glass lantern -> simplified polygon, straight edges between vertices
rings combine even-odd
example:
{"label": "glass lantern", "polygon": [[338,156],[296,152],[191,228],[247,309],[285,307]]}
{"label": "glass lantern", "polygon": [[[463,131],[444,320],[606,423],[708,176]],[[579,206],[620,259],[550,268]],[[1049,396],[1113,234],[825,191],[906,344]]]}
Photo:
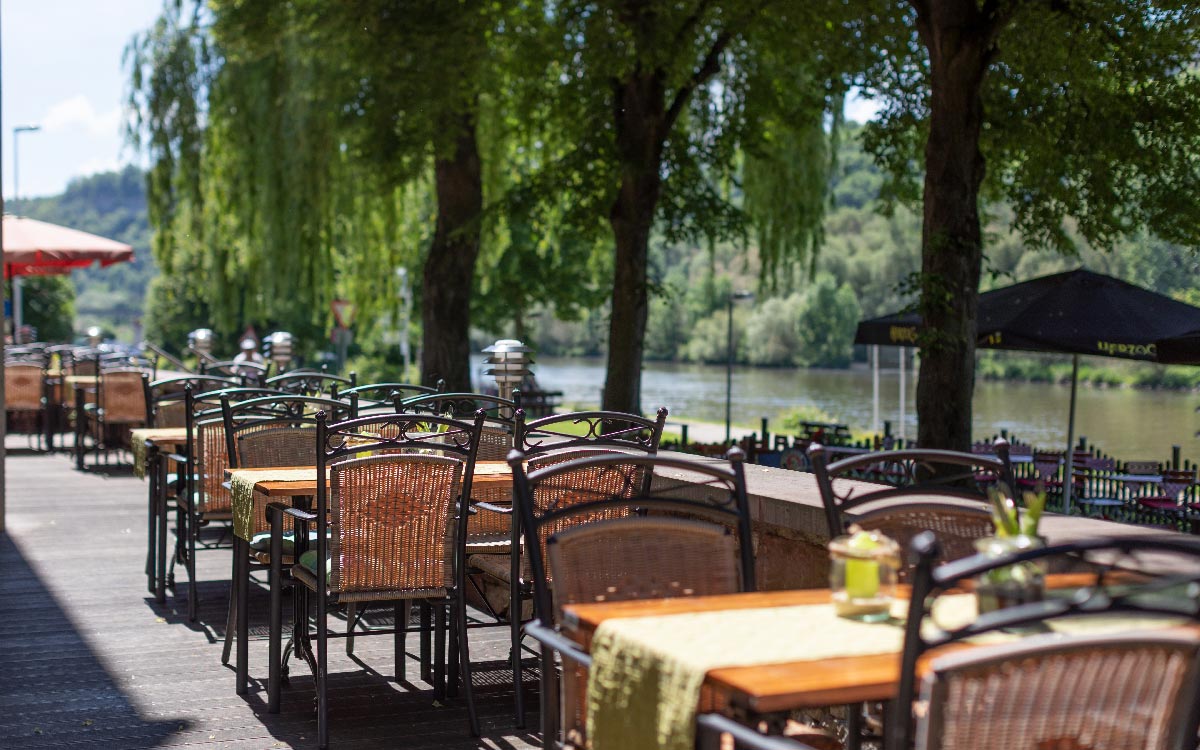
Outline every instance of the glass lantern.
{"label": "glass lantern", "polygon": [[899,545],[893,540],[876,531],[865,531],[852,526],[850,534],[833,539],[828,546],[831,558],[830,583],[835,611],[840,616],[869,622],[882,621],[890,618],[901,557]]}

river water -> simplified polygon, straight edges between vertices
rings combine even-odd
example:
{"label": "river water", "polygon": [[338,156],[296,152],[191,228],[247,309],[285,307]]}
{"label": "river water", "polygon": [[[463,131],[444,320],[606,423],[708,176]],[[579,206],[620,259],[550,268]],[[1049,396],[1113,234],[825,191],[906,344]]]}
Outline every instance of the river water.
{"label": "river water", "polygon": [[[1184,458],[1200,459],[1200,441],[1194,435],[1200,428],[1200,394],[1185,392],[1079,387],[1076,434],[1121,460],[1168,459],[1173,445],[1180,445]],[[872,379],[869,369],[835,370],[775,369],[734,367],[732,409],[734,423],[757,427],[761,416],[771,419],[773,432],[780,428],[779,416],[796,406],[813,406],[857,430],[870,430],[872,419]],[[1065,445],[1069,402],[1069,385],[1002,382],[978,382],[974,404],[975,436],[982,439],[1005,430],[1019,439],[1050,448]],[[642,406],[646,412],[665,404],[673,416],[724,423],[725,369],[720,366],[649,362],[644,369]],[[604,380],[603,359],[538,358],[533,368],[543,389],[562,391],[567,405],[591,408],[597,407]],[[894,433],[898,433],[898,374],[894,371],[881,373],[881,420],[892,420]],[[915,375],[909,370],[906,431],[910,438],[916,435]]]}

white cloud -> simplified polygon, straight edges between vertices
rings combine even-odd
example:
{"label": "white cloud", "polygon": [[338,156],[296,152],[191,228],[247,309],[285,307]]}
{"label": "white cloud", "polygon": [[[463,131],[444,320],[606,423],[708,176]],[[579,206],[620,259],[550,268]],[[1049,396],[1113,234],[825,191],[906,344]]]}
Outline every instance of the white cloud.
{"label": "white cloud", "polygon": [[119,159],[113,158],[95,158],[82,162],[75,170],[75,175],[80,177],[102,172],[119,171],[125,166]]}
{"label": "white cloud", "polygon": [[70,132],[82,129],[92,136],[100,138],[110,138],[118,135],[121,122],[121,110],[119,106],[103,112],[98,112],[89,99],[81,94],[60,101],[52,105],[41,119],[41,126],[48,132]]}

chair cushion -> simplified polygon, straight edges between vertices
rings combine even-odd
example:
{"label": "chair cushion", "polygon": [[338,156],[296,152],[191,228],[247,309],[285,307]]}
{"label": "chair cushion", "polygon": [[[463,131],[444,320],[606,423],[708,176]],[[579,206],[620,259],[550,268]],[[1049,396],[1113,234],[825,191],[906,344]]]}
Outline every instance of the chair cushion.
{"label": "chair cushion", "polygon": [[[270,541],[271,533],[268,531],[258,533],[253,536],[249,543],[250,550],[269,553],[270,549]],[[284,554],[289,555],[294,554],[295,544],[295,532],[284,532],[282,539],[282,549]],[[317,540],[317,534],[316,530],[309,530],[309,543],[314,545]]]}
{"label": "chair cushion", "polygon": [[[298,564],[307,569],[308,572],[315,577],[318,559],[317,554],[317,550],[311,549],[301,555],[298,560]],[[327,584],[331,574],[331,557],[327,555]]]}
{"label": "chair cushion", "polygon": [[511,581],[511,563],[510,556],[506,554],[475,554],[468,557],[468,568],[477,570],[507,583]]}

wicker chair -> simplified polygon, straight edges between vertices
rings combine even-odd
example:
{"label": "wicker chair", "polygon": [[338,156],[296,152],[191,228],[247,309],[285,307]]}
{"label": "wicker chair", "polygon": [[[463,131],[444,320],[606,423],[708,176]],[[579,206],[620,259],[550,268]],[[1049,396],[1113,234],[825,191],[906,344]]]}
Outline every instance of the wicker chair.
{"label": "wicker chair", "polygon": [[[958,650],[954,646],[988,633],[1044,627],[1045,622],[1102,615],[1134,615],[1140,619],[1161,616],[1170,624],[1181,617],[1200,625],[1200,603],[1195,592],[1200,579],[1200,545],[1194,539],[1173,535],[1093,539],[1022,552],[998,559],[978,556],[939,566],[938,539],[930,532],[913,541],[917,556],[896,707],[886,746],[892,750],[911,747],[915,712],[916,747],[923,750],[969,746],[974,748],[1041,747],[1193,748],[1197,737],[1200,677],[1200,639],[1193,628],[1169,631],[1143,630],[1108,636],[1031,635],[1016,644]],[[1017,605],[980,615],[975,621],[958,627],[921,628],[942,593],[967,587],[990,572],[1016,565],[1053,566],[1053,561],[1069,557],[1074,568],[1091,574],[1090,583],[1074,595]],[[918,663],[928,662],[928,669],[919,674]]]}
{"label": "wicker chair", "polygon": [[294,370],[265,379],[264,386],[298,395],[313,396],[320,396],[325,393],[331,398],[337,399],[339,390],[344,387],[354,388],[357,384],[357,378],[355,373],[351,373],[347,376],[334,375],[319,371]]}
{"label": "wicker chair", "polygon": [[[995,534],[990,511],[981,501],[986,501],[986,488],[998,482],[1012,488],[1005,443],[997,440],[996,457],[970,453],[930,450],[905,450],[859,455],[828,464],[823,446],[811,445],[809,454],[825,508],[828,532],[831,538],[844,534],[850,522],[868,530],[878,530],[897,541],[905,550],[913,538],[922,531],[935,530],[943,541],[941,549],[949,561],[974,554],[974,540]],[[886,485],[873,484],[868,480],[886,476],[893,482]],[[901,570],[901,577],[906,579],[912,568]]]}
{"label": "wicker chair", "polygon": [[[583,602],[723,594],[754,589],[754,564],[749,509],[742,466],[744,455],[736,448],[730,451],[728,466],[664,457],[613,453],[550,463],[525,473],[522,454],[513,453],[514,487],[524,533],[528,577],[532,581],[536,617],[526,630],[542,644],[541,659],[543,741],[548,748],[557,742],[558,722],[555,651],[563,658],[562,705],[581,707],[589,658],[556,631],[562,606]],[[582,716],[568,715],[564,740],[567,745],[585,747]],[[688,479],[669,479],[655,469],[687,472]]]}
{"label": "wicker chair", "polygon": [[[296,547],[298,563],[292,567],[298,616],[293,623],[293,643],[313,670],[316,684],[319,747],[329,746],[328,666],[329,639],[343,636],[326,627],[329,609],[352,602],[392,602],[395,608],[396,628],[374,633],[394,635],[397,680],[404,680],[404,635],[408,626],[408,605],[413,601],[430,601],[435,612],[436,660],[433,680],[437,696],[445,695],[446,610],[450,610],[450,654],[461,666],[471,732],[478,737],[479,727],[474,705],[467,634],[464,575],[466,526],[463,522],[468,506],[479,435],[485,418],[481,412],[472,423],[431,415],[375,415],[327,424],[324,413],[317,415],[317,499],[315,513],[272,502],[271,557],[282,551],[284,517],[297,520]],[[279,599],[272,596],[272,630],[282,617]],[[316,549],[307,551],[308,525],[316,526]],[[279,674],[271,674],[269,693],[279,690]],[[359,439],[363,435],[386,436],[370,442]],[[315,623],[309,618],[309,604],[315,604]],[[268,701],[277,706],[277,696],[271,694]],[[272,670],[281,668],[273,659]]]}
{"label": "wicker chair", "polygon": [[96,402],[83,405],[85,430],[81,433],[77,430],[77,455],[81,458],[86,449],[83,438],[90,437],[95,461],[98,464],[102,450],[106,460],[111,449],[128,449],[128,432],[130,428],[145,426],[147,421],[144,380],[149,377],[144,371],[132,369],[115,369],[101,372],[97,381]]}
{"label": "wicker chair", "polygon": [[38,444],[41,448],[41,440],[47,429],[47,409],[45,369],[42,364],[32,361],[26,362],[11,362],[5,364],[4,389],[6,415],[11,432],[23,432],[28,435],[36,435]]}
{"label": "wicker chair", "polygon": [[[228,469],[312,466],[317,464],[317,414],[328,413],[345,420],[352,414],[350,405],[345,401],[277,393],[235,403],[227,396],[221,398],[222,426]],[[248,651],[247,584],[252,567],[268,567],[277,572],[285,560],[280,558],[279,565],[273,566],[269,552],[251,547],[252,541],[235,536],[231,578],[232,582],[227,632],[223,661],[228,661],[230,632],[236,631],[236,693],[245,694],[248,684]],[[269,529],[266,518],[266,497],[256,497],[251,517],[252,532],[265,536]],[[284,585],[281,576],[271,575],[272,597],[276,597]]]}
{"label": "wicker chair", "polygon": [[[554,415],[526,422],[523,410],[518,409],[514,416],[514,448],[531,460],[543,455],[548,463],[567,460],[575,456],[589,455],[593,451],[619,451],[654,455],[657,451],[668,412],[660,407],[654,420],[617,412],[579,412]],[[510,628],[512,669],[515,694],[515,724],[524,728],[523,674],[521,669],[522,641],[522,603],[533,599],[532,583],[527,575],[529,568],[523,554],[514,554],[520,547],[521,533],[519,516],[513,514],[513,506],[484,501],[476,503],[476,511],[510,516],[510,554],[474,554],[467,559],[468,575],[480,575],[508,590],[508,611],[498,620],[507,622]]]}

